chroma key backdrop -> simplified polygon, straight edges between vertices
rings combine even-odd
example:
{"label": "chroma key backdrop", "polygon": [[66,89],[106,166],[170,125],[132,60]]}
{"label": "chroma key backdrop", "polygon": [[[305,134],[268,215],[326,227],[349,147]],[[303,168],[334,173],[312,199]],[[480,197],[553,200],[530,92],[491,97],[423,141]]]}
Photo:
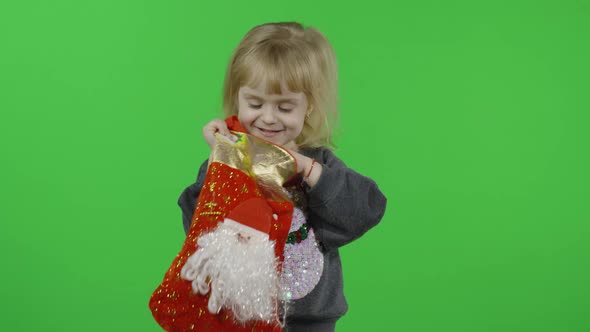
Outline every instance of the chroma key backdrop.
{"label": "chroma key backdrop", "polygon": [[221,89],[229,57],[244,34],[252,27],[265,22],[296,21],[319,28],[333,44],[338,60],[340,125],[336,133],[337,155],[351,168],[374,179],[389,200],[382,223],[351,244],[341,248],[345,292],[350,311],[337,323],[337,331],[470,332],[590,332],[590,139],[590,2],[581,0],[447,1],[242,1],[36,0],[0,2],[0,247],[2,262],[0,311],[3,331],[59,331],[63,332],[162,331],[149,312],[148,301],[185,239],[177,198],[196,178],[198,167],[210,154],[200,131],[209,120],[221,116]]}

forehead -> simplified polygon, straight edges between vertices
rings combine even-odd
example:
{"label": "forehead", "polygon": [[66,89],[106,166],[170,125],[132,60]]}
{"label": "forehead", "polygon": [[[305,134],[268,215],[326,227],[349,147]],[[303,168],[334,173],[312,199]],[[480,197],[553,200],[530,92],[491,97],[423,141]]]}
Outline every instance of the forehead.
{"label": "forehead", "polygon": [[300,92],[296,92],[290,91],[284,82],[281,86],[281,92],[278,94],[272,93],[268,93],[266,86],[258,86],[254,87],[246,86],[242,86],[239,91],[239,94],[244,98],[262,99],[266,100],[277,101],[281,101],[285,100],[290,101],[299,101],[304,99],[305,97],[304,93]]}

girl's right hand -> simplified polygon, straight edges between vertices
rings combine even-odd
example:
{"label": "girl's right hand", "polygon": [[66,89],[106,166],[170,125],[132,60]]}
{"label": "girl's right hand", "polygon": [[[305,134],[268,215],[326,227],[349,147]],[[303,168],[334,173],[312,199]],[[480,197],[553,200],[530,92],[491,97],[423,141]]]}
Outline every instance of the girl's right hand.
{"label": "girl's right hand", "polygon": [[238,138],[230,132],[224,120],[220,119],[214,119],[204,126],[202,132],[204,139],[212,150],[215,142],[215,133],[219,133],[224,136],[234,141]]}

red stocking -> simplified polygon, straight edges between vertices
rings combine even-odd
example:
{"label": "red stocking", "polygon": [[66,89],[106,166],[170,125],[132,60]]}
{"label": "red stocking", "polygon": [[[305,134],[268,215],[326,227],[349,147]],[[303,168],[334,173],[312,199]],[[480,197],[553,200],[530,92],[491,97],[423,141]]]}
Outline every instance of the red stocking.
{"label": "red stocking", "polygon": [[[238,323],[230,310],[224,307],[216,314],[209,312],[208,305],[209,294],[202,295],[193,291],[190,281],[181,278],[180,272],[187,260],[197,249],[197,239],[203,234],[212,230],[240,203],[254,197],[264,198],[278,217],[271,225],[269,239],[275,242],[275,255],[282,264],[284,246],[289,230],[294,205],[282,193],[280,186],[295,174],[295,160],[288,152],[269,143],[251,136],[238,133],[239,139],[236,144],[218,141],[194,213],[191,226],[181,250],[166,273],[162,282],[151,296],[149,306],[156,321],[168,332],[197,331],[281,331],[281,326],[274,322],[252,320],[245,323]],[[259,165],[268,165],[261,170]]]}

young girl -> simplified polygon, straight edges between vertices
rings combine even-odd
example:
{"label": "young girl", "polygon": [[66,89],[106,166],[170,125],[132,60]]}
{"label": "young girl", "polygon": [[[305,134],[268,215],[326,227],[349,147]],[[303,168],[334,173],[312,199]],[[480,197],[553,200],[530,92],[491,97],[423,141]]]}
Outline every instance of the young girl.
{"label": "young girl", "polygon": [[[319,31],[313,28],[304,28],[299,23],[271,23],[258,26],[247,33],[236,49],[229,63],[224,85],[223,104],[225,115],[234,119],[250,134],[264,139],[287,149],[296,159],[299,178],[285,188],[296,205],[289,236],[285,245],[281,280],[287,286],[289,299],[285,331],[333,331],[337,320],[347,312],[347,305],[343,292],[343,279],[338,248],[358,238],[379,222],[385,211],[386,199],[374,181],[350,169],[331,152],[332,124],[336,118],[337,76],[335,56],[329,43]],[[184,230],[188,232],[208,166],[207,160],[201,166],[195,183],[184,190],[178,202],[183,212]],[[203,137],[212,148],[216,133],[233,138],[225,120],[217,119],[208,123],[203,129]]]}

